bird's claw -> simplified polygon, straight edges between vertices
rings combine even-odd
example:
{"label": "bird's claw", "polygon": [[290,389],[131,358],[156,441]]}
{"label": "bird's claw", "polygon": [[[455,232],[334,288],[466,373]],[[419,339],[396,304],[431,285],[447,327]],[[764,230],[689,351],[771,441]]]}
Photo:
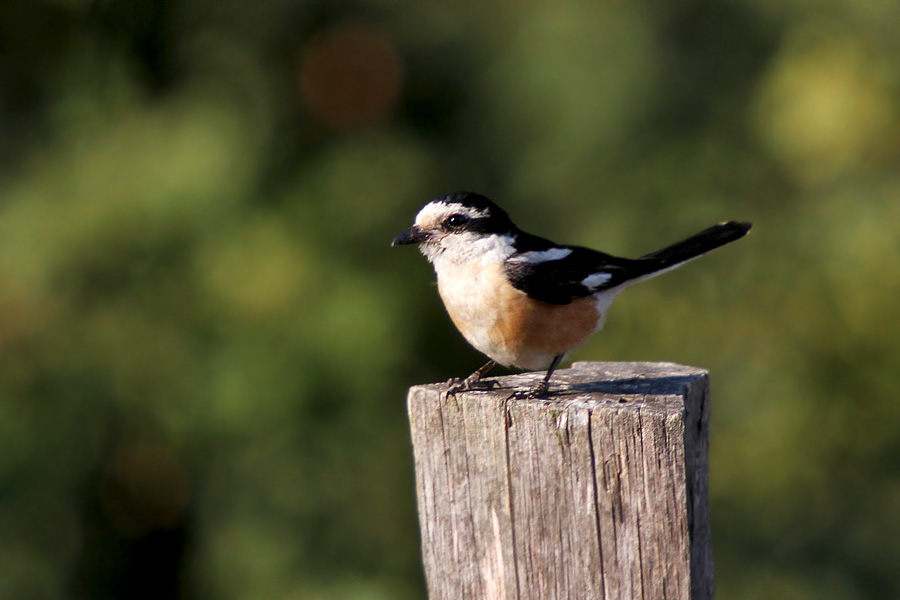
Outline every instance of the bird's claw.
{"label": "bird's claw", "polygon": [[542,381],[531,389],[521,389],[513,392],[506,400],[518,399],[516,400],[531,399],[537,399],[544,398],[548,395],[549,387],[549,383],[545,381]]}
{"label": "bird's claw", "polygon": [[488,390],[496,388],[499,384],[495,381],[469,377],[463,380],[459,378],[453,377],[445,383],[449,386],[447,392],[448,395],[454,395],[460,392],[475,390]]}

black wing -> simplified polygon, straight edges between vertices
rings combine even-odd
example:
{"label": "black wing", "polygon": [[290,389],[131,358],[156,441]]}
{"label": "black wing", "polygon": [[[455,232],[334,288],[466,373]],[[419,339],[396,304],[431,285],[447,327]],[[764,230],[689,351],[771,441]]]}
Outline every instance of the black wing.
{"label": "black wing", "polygon": [[[516,241],[518,252],[507,259],[505,265],[506,274],[512,285],[532,298],[554,304],[568,304],[575,300],[615,286],[651,271],[655,268],[655,261],[624,259],[580,246],[561,246],[544,239],[528,234],[520,234]],[[565,250],[569,252],[560,258],[555,258],[553,254],[563,254]]]}
{"label": "black wing", "polygon": [[567,304],[576,299],[618,286],[630,280],[658,274],[742,237],[750,230],[751,223],[728,222],[713,226],[675,244],[636,259],[620,258],[587,248],[576,246],[558,246],[548,240],[524,233],[518,235],[516,241],[517,252],[506,260],[505,271],[512,285],[532,298],[554,304]]}

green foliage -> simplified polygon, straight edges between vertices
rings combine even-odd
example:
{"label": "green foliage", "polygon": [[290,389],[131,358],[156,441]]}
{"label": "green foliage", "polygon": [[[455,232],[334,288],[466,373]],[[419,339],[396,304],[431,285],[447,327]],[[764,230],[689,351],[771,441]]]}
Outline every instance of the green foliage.
{"label": "green foliage", "polygon": [[422,258],[388,244],[428,198],[460,188],[494,196],[526,230],[620,254],[642,254],[723,219],[751,219],[756,227],[746,240],[626,294],[615,306],[605,331],[575,356],[583,360],[669,360],[710,368],[714,393],[711,464],[712,508],[719,593],[725,598],[887,598],[900,596],[900,520],[895,509],[900,496],[900,301],[900,54],[895,33],[900,7],[891,2],[693,2],[654,6],[591,2],[508,4],[164,2],[10,2],[0,16],[0,341],[0,598],[424,598],[404,397],[407,385],[468,373],[482,361],[447,322]]}

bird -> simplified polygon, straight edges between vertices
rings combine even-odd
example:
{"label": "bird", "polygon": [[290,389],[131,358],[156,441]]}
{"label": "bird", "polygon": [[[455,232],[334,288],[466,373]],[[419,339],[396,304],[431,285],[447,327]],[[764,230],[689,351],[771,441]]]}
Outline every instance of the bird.
{"label": "bird", "polygon": [[448,394],[482,387],[481,378],[498,364],[524,370],[546,370],[545,376],[533,388],[514,392],[509,398],[543,398],[549,393],[551,376],[568,352],[581,346],[604,326],[612,301],[628,287],[670,271],[710,251],[744,237],[753,225],[748,222],[731,221],[716,224],[686,239],[634,259],[618,257],[582,246],[559,244],[519,229],[504,210],[486,197],[475,192],[460,191],[434,198],[420,209],[412,226],[393,238],[392,245],[416,245],[435,270],[439,294],[452,321],[469,344],[489,358],[489,362],[464,379],[450,379]]}

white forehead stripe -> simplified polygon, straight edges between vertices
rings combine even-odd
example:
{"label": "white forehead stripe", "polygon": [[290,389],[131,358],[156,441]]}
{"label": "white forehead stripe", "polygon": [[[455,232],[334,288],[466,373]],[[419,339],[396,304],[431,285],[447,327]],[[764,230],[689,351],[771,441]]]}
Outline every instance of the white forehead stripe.
{"label": "white forehead stripe", "polygon": [[598,272],[588,276],[581,282],[584,287],[591,288],[596,288],[601,286],[610,280],[612,276],[610,273],[604,272]]}
{"label": "white forehead stripe", "polygon": [[541,251],[532,251],[523,253],[510,259],[511,261],[529,263],[539,263],[559,260],[564,258],[571,254],[573,250],[566,248],[552,248],[552,249]]}
{"label": "white forehead stripe", "polygon": [[421,225],[431,223],[439,223],[451,215],[456,214],[462,214],[474,219],[486,216],[486,211],[480,211],[474,208],[457,203],[448,203],[440,201],[433,201],[424,206],[417,215],[415,221],[416,225]]}

